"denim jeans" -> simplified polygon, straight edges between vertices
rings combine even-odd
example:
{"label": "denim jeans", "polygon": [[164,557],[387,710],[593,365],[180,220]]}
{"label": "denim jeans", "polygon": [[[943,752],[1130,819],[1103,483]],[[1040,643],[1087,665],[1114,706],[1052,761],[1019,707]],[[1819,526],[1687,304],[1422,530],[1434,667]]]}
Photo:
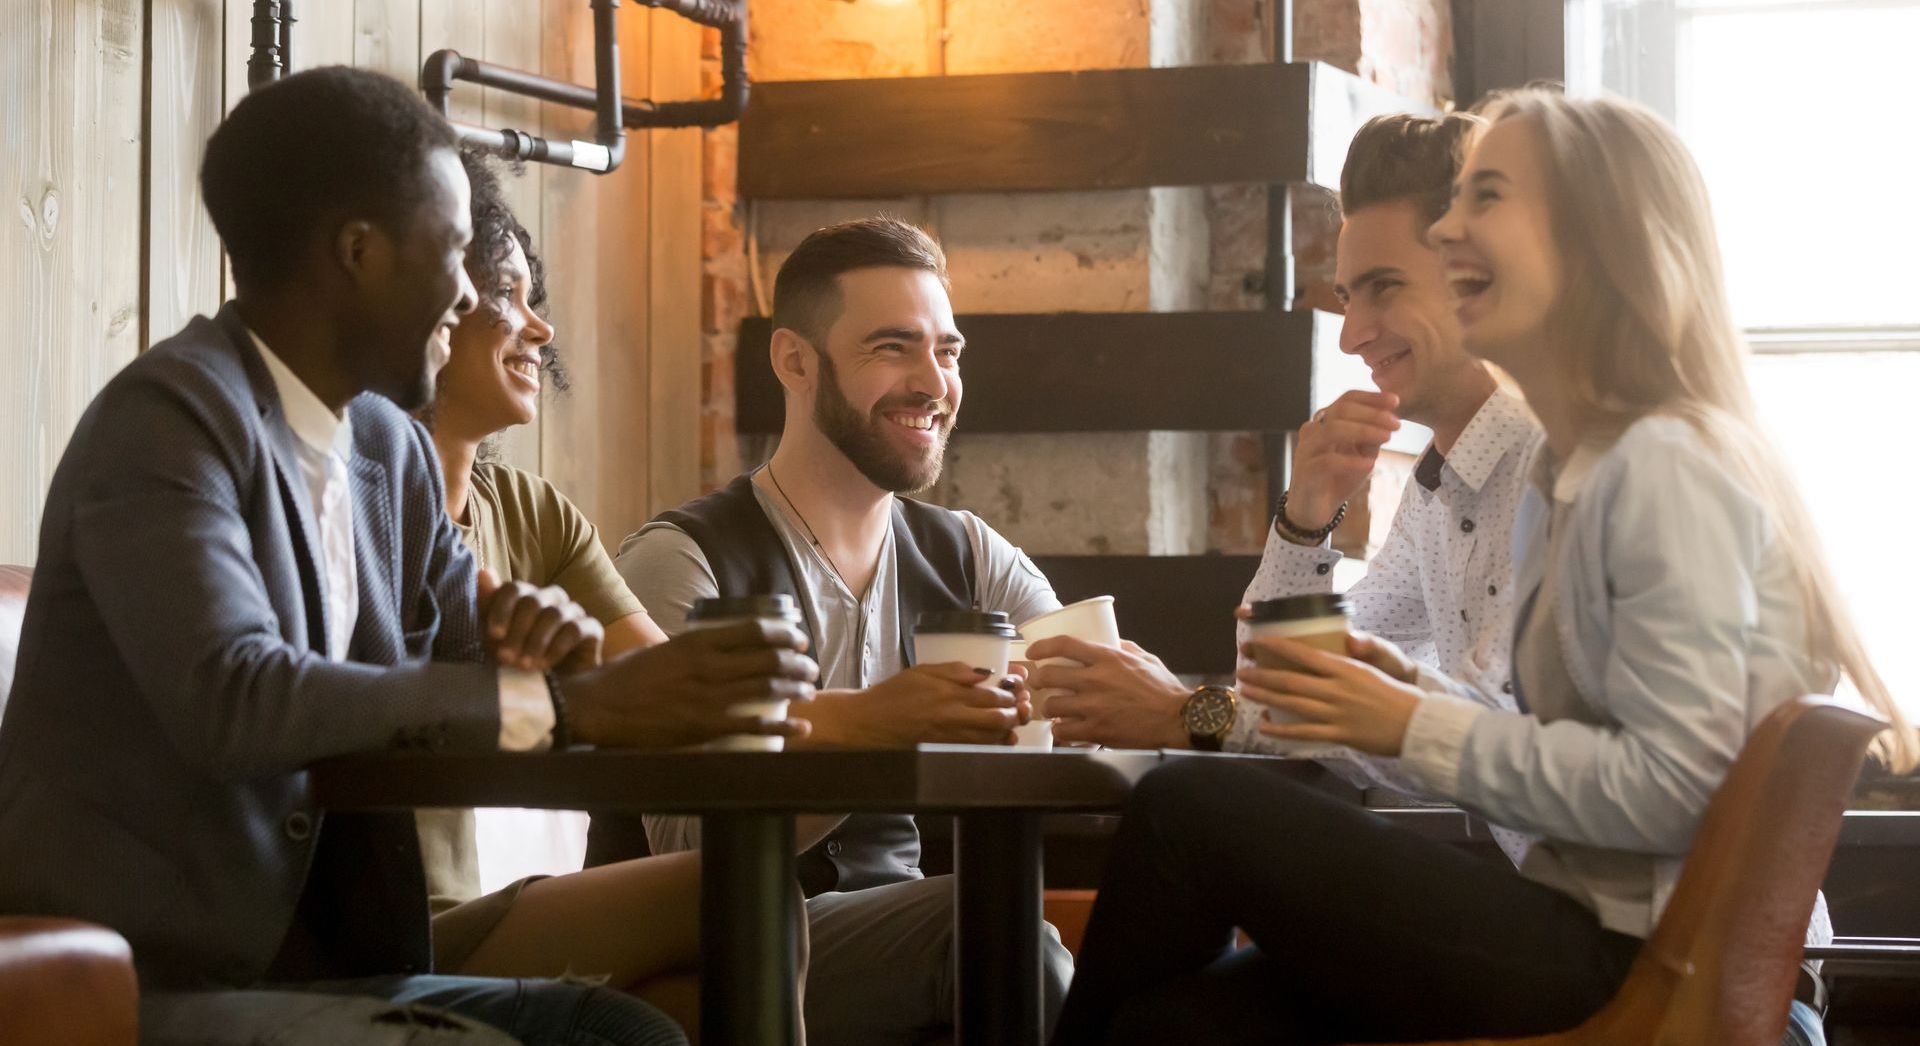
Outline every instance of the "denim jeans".
{"label": "denim jeans", "polygon": [[267,985],[257,989],[145,994],[141,1003],[141,1041],[150,1046],[330,1046],[365,1043],[369,1046],[507,1046],[516,1042],[531,1046],[686,1046],[686,1036],[670,1019],[642,1001],[613,989],[569,981],[420,975],[289,985]]}

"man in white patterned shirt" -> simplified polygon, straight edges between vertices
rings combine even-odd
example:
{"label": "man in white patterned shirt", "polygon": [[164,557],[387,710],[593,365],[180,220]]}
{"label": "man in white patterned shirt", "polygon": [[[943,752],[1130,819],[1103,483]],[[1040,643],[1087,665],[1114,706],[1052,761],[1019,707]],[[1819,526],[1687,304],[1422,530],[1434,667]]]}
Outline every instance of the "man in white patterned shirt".
{"label": "man in white patterned shirt", "polygon": [[[1425,231],[1446,209],[1461,153],[1478,120],[1462,113],[1436,118],[1402,114],[1374,119],[1356,135],[1342,177],[1343,221],[1336,264],[1336,292],[1347,307],[1340,348],[1368,363],[1379,391],[1348,391],[1304,426],[1297,439],[1292,480],[1247,596],[1248,601],[1331,590],[1338,554],[1326,540],[1351,497],[1368,481],[1380,450],[1404,418],[1432,428],[1435,438],[1419,461],[1389,532],[1367,575],[1348,592],[1354,628],[1389,638],[1407,653],[1506,701],[1511,615],[1509,534],[1525,480],[1522,465],[1540,430],[1521,400],[1500,389],[1485,365],[1466,353],[1439,254],[1426,244]],[[1073,690],[1048,701],[1057,739],[1118,745],[1262,751],[1281,748],[1258,732],[1264,706],[1238,700],[1229,726],[1199,731],[1188,715],[1193,694],[1151,654],[1128,643],[1117,651],[1053,639],[1029,647],[1031,657],[1071,657],[1088,668],[1041,667],[1033,685]],[[1374,779],[1407,788],[1390,765],[1363,760]],[[1341,748],[1324,753],[1329,759],[1359,758]]]}

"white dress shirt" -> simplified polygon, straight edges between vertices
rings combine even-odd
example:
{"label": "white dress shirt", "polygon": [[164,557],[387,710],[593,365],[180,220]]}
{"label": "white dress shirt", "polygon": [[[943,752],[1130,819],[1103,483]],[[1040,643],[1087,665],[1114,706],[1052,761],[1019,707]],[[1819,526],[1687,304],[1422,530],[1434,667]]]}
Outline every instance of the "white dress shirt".
{"label": "white dress shirt", "polygon": [[[289,427],[295,437],[295,448],[318,529],[328,659],[345,661],[358,616],[359,593],[353,531],[353,501],[351,484],[352,428],[349,417],[333,412],[253,331],[248,331],[273,380]],[[556,717],[543,674],[515,668],[501,668],[499,679],[501,713],[500,748],[506,751],[538,750],[549,744]]]}
{"label": "white dress shirt", "polygon": [[309,494],[310,506],[317,524],[322,566],[323,599],[328,659],[344,662],[357,619],[359,597],[354,543],[350,463],[352,456],[352,426],[345,414],[335,414],[253,331],[249,331],[277,389],[286,421],[295,438],[294,448]]}
{"label": "white dress shirt", "polygon": [[[1495,391],[1476,413],[1445,456],[1429,445],[1410,478],[1385,542],[1364,576],[1348,590],[1352,627],[1390,640],[1415,660],[1472,684],[1472,691],[1502,709],[1513,709],[1510,658],[1513,613],[1511,537],[1516,511],[1527,487],[1527,462],[1543,434],[1523,401],[1503,391]],[[1410,794],[1430,794],[1394,760],[1362,755],[1342,746],[1278,742],[1258,732],[1266,707],[1244,699],[1224,746],[1227,750],[1280,752],[1321,759],[1359,783],[1383,785]],[[1248,601],[1330,591],[1340,554],[1325,545],[1305,546],[1291,541],[1271,529],[1262,562],[1245,596]],[[1494,827],[1495,840],[1517,864],[1532,842],[1524,835]]]}
{"label": "white dress shirt", "polygon": [[[1482,405],[1445,457],[1429,446],[1409,480],[1385,542],[1364,575],[1345,595],[1351,605],[1351,627],[1386,638],[1414,658],[1512,707],[1509,656],[1513,616],[1511,536],[1516,511],[1526,488],[1526,463],[1542,432],[1522,401],[1498,390]],[[1302,546],[1270,529],[1263,559],[1245,595],[1248,601],[1330,591],[1341,554],[1324,545]],[[1244,701],[1241,716],[1227,739],[1227,749],[1257,751],[1269,746],[1257,729],[1263,707]]]}

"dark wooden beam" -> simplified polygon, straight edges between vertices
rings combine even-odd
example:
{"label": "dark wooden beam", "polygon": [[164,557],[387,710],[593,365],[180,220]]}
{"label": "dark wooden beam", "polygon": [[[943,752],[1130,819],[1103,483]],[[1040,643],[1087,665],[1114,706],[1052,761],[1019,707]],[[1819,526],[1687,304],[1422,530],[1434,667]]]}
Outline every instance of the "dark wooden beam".
{"label": "dark wooden beam", "polygon": [[1033,559],[1065,603],[1097,595],[1113,595],[1120,634],[1156,654],[1176,673],[1227,675],[1235,668],[1235,627],[1233,615],[1261,559],[1251,555],[1197,555],[1193,556],[1040,556]]}
{"label": "dark wooden beam", "polygon": [[[1560,81],[1566,78],[1565,3],[1534,0],[1451,0],[1455,42],[1453,80],[1461,107],[1472,105],[1489,91],[1519,87],[1541,80]],[[1648,5],[1651,10],[1663,5]]]}
{"label": "dark wooden beam", "polygon": [[[1283,431],[1295,428],[1309,416],[1315,321],[1313,312],[1225,311],[1177,313],[1087,313],[971,315],[956,319],[969,344],[961,363],[965,394],[959,422],[960,432],[1189,431]],[[743,321],[736,359],[736,429],[742,433],[777,434],[784,419],[782,393],[768,362],[770,322],[761,316]]]}
{"label": "dark wooden beam", "polygon": [[985,75],[757,83],[741,128],[740,192],[756,198],[863,198],[969,192],[1083,190],[1180,185],[1314,181],[1332,187],[1353,129],[1369,115],[1411,107],[1391,94],[1343,71],[1319,63],[1255,64]]}

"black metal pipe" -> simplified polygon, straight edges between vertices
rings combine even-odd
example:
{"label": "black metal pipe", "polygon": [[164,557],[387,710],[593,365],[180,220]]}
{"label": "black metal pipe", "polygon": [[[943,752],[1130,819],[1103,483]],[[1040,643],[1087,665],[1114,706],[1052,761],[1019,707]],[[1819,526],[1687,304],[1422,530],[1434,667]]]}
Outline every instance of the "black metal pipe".
{"label": "black metal pipe", "polygon": [[292,46],[292,27],[297,20],[294,14],[294,0],[280,0],[281,18],[279,29],[279,44],[285,71],[289,74],[294,70],[294,54]]}
{"label": "black metal pipe", "polygon": [[[739,119],[748,102],[749,86],[746,59],[748,38],[745,0],[641,0],[645,6],[662,8],[700,24],[721,29],[722,90],[716,99],[658,103],[645,99],[620,97],[618,124],[629,129],[716,126]],[[602,100],[620,95],[602,90],[601,70],[617,69],[617,50],[613,62],[600,57],[603,38],[611,48],[617,41],[611,30],[602,38],[598,19],[611,15],[596,4],[596,89],[466,57],[451,50],[434,51],[423,64],[420,85],[429,102],[446,115],[450,113],[450,94],[455,81],[475,83],[548,102],[601,113]],[[465,128],[462,135],[490,145],[501,132]],[[515,152],[520,158],[535,159],[534,153]]]}
{"label": "black metal pipe", "polygon": [[593,0],[595,43],[596,87],[592,90],[574,84],[475,60],[446,49],[433,52],[422,66],[420,86],[425,97],[444,115],[450,115],[450,94],[454,80],[472,82],[555,103],[593,110],[596,114],[596,135],[593,141],[544,138],[513,129],[492,130],[453,123],[463,141],[472,142],[512,158],[572,166],[602,174],[616,170],[625,157],[625,133],[622,123],[626,106],[621,97],[617,25],[618,0]]}
{"label": "black metal pipe", "polygon": [[283,9],[283,0],[253,0],[251,23],[251,48],[247,64],[247,78],[250,91],[278,79],[290,70],[288,49],[289,29],[283,19],[288,17]]}
{"label": "black metal pipe", "polygon": [[663,102],[651,104],[651,115],[636,123],[629,113],[627,127],[664,127],[717,126],[739,119],[747,106],[750,87],[746,61],[748,42],[747,0],[642,0],[647,6],[665,9],[699,24],[721,29],[722,88],[719,99]]}

